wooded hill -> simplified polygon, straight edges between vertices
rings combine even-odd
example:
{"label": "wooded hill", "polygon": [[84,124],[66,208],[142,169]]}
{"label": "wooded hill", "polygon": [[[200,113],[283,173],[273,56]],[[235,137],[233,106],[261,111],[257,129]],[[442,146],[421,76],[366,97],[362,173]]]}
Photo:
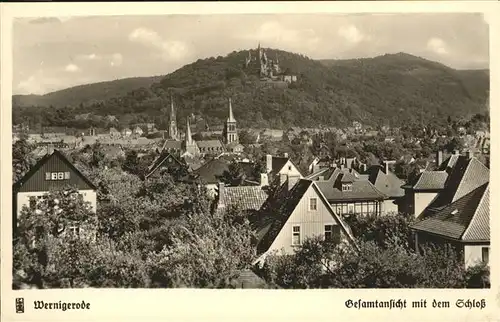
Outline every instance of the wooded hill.
{"label": "wooded hill", "polygon": [[[119,84],[125,80],[80,86],[29,99],[22,96],[14,97],[13,117],[15,124],[26,120],[32,124],[42,121],[46,126],[69,126],[86,127],[90,124],[75,123],[75,115],[92,112],[97,115],[115,115],[125,124],[137,122],[154,121],[162,128],[168,119],[168,110],[171,94],[174,99],[180,124],[185,124],[181,120],[191,113],[212,125],[221,124],[227,117],[227,98],[232,97],[234,114],[240,126],[285,128],[291,126],[345,126],[357,121],[369,125],[390,125],[399,126],[403,123],[421,122],[426,123],[446,122],[448,116],[455,118],[466,118],[473,114],[488,112],[489,70],[456,70],[435,62],[404,53],[388,54],[372,58],[348,60],[313,60],[301,55],[268,48],[268,57],[279,57],[280,66],[286,73],[298,75],[298,81],[287,88],[266,86],[259,80],[255,70],[246,69],[244,65],[249,50],[233,52],[224,57],[220,56],[197,60],[162,78],[140,79],[144,84],[132,90],[133,82]],[[61,112],[58,107],[73,106]],[[49,105],[53,108],[32,108]]]}

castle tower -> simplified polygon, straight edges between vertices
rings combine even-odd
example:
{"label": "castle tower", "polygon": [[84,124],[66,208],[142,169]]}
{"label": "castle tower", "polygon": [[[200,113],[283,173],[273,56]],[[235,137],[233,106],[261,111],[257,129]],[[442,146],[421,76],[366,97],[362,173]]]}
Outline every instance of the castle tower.
{"label": "castle tower", "polygon": [[225,123],[223,135],[225,140],[225,143],[228,144],[235,142],[237,143],[239,142],[236,124],[237,123],[234,117],[232,109],[232,102],[230,97],[229,100],[229,114],[228,118]]}
{"label": "castle tower", "polygon": [[171,96],[171,109],[169,126],[168,135],[170,140],[177,140],[179,139],[178,134],[178,130],[176,122],[176,118],[173,101],[173,99]]}
{"label": "castle tower", "polygon": [[186,131],[184,141],[184,145],[185,151],[193,156],[199,155],[198,154],[199,150],[197,145],[195,141],[192,138],[190,126],[189,117],[187,117]]}

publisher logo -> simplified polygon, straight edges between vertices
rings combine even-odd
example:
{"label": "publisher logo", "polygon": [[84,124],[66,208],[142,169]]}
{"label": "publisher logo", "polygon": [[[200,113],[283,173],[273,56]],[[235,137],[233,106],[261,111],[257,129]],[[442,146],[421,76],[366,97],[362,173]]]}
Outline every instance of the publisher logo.
{"label": "publisher logo", "polygon": [[16,313],[24,313],[24,298],[16,298]]}

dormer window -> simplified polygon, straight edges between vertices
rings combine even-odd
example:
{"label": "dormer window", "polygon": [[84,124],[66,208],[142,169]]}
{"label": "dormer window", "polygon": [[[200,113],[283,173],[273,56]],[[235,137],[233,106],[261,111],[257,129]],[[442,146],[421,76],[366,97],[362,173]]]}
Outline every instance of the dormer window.
{"label": "dormer window", "polygon": [[342,186],[342,191],[352,191],[352,183],[343,183]]}

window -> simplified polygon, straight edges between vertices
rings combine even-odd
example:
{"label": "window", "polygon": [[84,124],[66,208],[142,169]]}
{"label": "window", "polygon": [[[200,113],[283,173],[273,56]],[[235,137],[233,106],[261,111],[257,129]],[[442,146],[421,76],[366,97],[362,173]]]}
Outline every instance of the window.
{"label": "window", "polygon": [[349,184],[342,184],[342,191],[352,191],[352,184],[348,183]]}
{"label": "window", "polygon": [[312,211],[316,211],[317,209],[317,198],[310,198],[309,201],[309,210]]}
{"label": "window", "polygon": [[349,206],[348,204],[348,213],[350,214],[354,213],[354,207],[351,203]]}
{"label": "window", "polygon": [[301,244],[300,227],[301,226],[293,226],[292,235],[292,245],[299,245]]}
{"label": "window", "polygon": [[45,180],[66,180],[70,179],[70,172],[46,172],[45,175]]}
{"label": "window", "polygon": [[35,197],[30,197],[29,200],[29,208],[33,210],[34,209],[35,209],[37,202],[37,198]]}
{"label": "window", "polygon": [[292,166],[290,166],[292,165],[288,166],[288,170],[291,171],[292,171]]}
{"label": "window", "polygon": [[333,225],[325,225],[324,228],[324,233],[325,241],[331,241],[333,236]]}
{"label": "window", "polygon": [[482,247],[482,260],[484,263],[488,263],[489,261],[489,247]]}
{"label": "window", "polygon": [[80,227],[77,225],[75,224],[69,227],[68,228],[71,235],[71,236],[75,237],[79,236],[80,232]]}

